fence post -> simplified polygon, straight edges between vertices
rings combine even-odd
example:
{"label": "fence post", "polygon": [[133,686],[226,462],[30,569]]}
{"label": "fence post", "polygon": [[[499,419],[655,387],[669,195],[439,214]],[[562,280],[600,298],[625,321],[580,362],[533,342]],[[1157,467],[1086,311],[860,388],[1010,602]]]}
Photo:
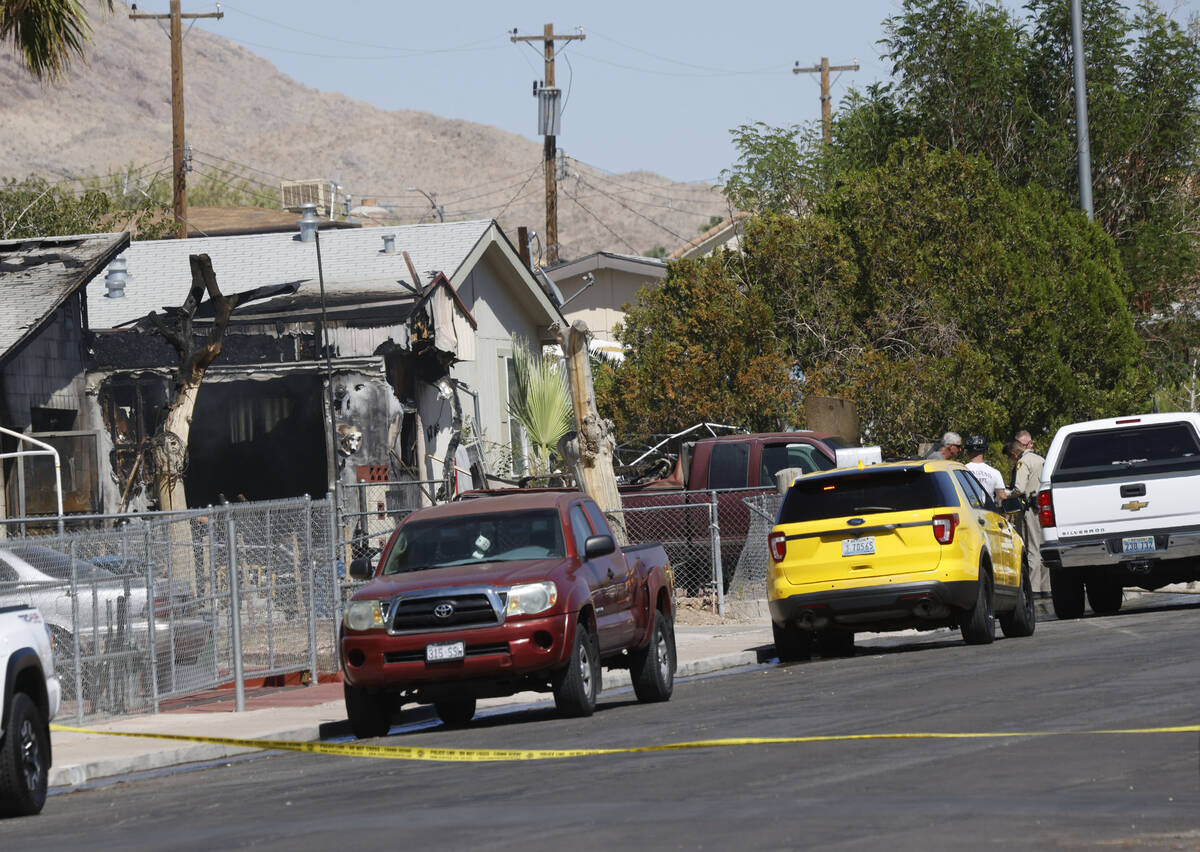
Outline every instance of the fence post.
{"label": "fence post", "polygon": [[338,535],[338,498],[337,483],[334,488],[327,492],[327,500],[329,508],[329,528],[330,570],[332,578],[332,585],[334,597],[333,603],[332,640],[335,658],[340,652],[338,645],[338,629],[341,617],[341,590],[339,582],[338,569],[339,542]]}
{"label": "fence post", "polygon": [[[154,580],[154,560],[150,558],[152,536],[150,524],[146,523],[144,532],[147,574],[147,607],[148,645],[152,704],[155,715],[159,712],[159,698],[157,668],[157,650],[155,621]],[[170,605],[170,582],[168,578],[168,601]],[[169,565],[167,577],[171,577]],[[172,672],[172,686],[174,686],[174,677]]]}
{"label": "fence post", "polygon": [[227,517],[226,529],[227,541],[227,564],[229,573],[231,617],[231,635],[235,688],[235,708],[237,712],[245,712],[244,662],[242,658],[241,633],[240,580],[236,552],[236,523],[233,511],[229,510]]}
{"label": "fence post", "polygon": [[312,534],[313,512],[311,496],[305,494],[304,513],[305,533],[304,548],[305,562],[307,566],[308,612],[308,631],[310,674],[310,684],[316,686],[319,682],[318,671],[316,628],[316,563],[312,549]]}
{"label": "fence post", "polygon": [[84,718],[84,705],[81,646],[82,637],[79,627],[78,584],[77,571],[74,558],[75,543],[70,544],[71,568],[71,599],[73,654],[77,724],[82,725]]}
{"label": "fence post", "polygon": [[710,525],[713,560],[713,567],[716,584],[716,590],[718,605],[718,614],[723,618],[725,614],[725,608],[723,572],[723,564],[721,552],[718,506],[718,496],[716,490],[711,490],[710,494],[712,501],[710,505]]}

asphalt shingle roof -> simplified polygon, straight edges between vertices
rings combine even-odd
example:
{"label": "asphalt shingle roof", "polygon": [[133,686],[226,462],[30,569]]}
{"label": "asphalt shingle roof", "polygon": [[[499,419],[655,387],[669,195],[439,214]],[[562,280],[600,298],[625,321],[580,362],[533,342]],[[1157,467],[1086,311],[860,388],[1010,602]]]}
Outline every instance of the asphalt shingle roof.
{"label": "asphalt shingle roof", "polygon": [[[318,281],[316,245],[299,241],[298,233],[271,233],[250,235],[133,242],[124,253],[129,277],[124,299],[107,298],[105,286],[88,287],[89,323],[95,329],[116,327],[138,320],[152,311],[183,304],[191,285],[189,254],[209,254],[220,290],[227,295],[267,285],[296,282],[303,293]],[[333,298],[394,287],[397,299],[412,291],[399,282],[413,283],[402,253],[407,252],[425,287],[439,270],[452,280],[456,272],[494,223],[490,219],[477,221],[322,231],[319,239],[326,291]],[[384,254],[383,235],[395,234],[395,254]]]}
{"label": "asphalt shingle roof", "polygon": [[102,271],[129,241],[128,233],[86,235],[0,241],[0,359],[29,337],[77,290]]}

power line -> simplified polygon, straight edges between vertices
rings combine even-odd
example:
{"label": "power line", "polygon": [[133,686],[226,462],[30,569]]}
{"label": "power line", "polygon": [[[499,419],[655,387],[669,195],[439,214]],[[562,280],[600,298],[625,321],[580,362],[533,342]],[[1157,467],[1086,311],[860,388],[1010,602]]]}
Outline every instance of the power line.
{"label": "power line", "polygon": [[594,219],[611,234],[617,239],[626,245],[634,254],[639,254],[638,250],[629,243],[626,239],[622,237],[602,220],[593,212],[566,189],[564,185],[563,192],[583,210]]}
{"label": "power line", "polygon": [[517,191],[497,214],[492,218],[500,219],[514,201],[519,197],[535,174],[539,171],[540,165],[533,169]]}
{"label": "power line", "polygon": [[643,214],[629,206],[619,199],[609,194],[589,183],[581,177],[576,176],[577,181],[599,192],[618,204],[630,212],[670,234],[682,242],[687,242],[688,238],[683,237],[661,223]]}
{"label": "power line", "polygon": [[593,34],[602,39],[607,40],[627,49],[661,61],[679,65],[684,67],[711,72],[715,74],[735,75],[756,74],[771,74],[778,73],[777,69],[773,67],[757,71],[718,68],[691,63],[666,57],[620,41],[612,37],[592,30]]}

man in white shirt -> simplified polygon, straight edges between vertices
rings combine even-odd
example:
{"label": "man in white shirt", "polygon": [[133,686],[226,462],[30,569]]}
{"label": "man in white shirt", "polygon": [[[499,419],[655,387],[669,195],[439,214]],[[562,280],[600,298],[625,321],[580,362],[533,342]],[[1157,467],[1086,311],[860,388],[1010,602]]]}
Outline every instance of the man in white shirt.
{"label": "man in white shirt", "polygon": [[1004,485],[1003,475],[995,468],[983,461],[987,446],[984,438],[980,435],[972,435],[966,441],[964,445],[968,460],[965,466],[976,478],[981,484],[986,492],[998,503],[1007,496],[1008,492]]}

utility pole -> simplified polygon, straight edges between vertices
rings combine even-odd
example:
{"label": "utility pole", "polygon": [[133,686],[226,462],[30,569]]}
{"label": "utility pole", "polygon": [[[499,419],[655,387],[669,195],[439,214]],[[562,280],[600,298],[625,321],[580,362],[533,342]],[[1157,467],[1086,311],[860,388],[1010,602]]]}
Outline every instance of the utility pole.
{"label": "utility pole", "polygon": [[[174,214],[177,225],[177,238],[187,239],[187,214],[184,115],[184,105],[182,69],[182,19],[224,18],[218,2],[216,12],[181,14],[180,0],[170,0],[170,11],[167,15],[140,13],[132,10],[129,17],[135,20],[170,20],[172,108],[172,142]],[[131,7],[136,10],[136,3]]]}
{"label": "utility pole", "polygon": [[539,110],[540,120],[539,130],[544,136],[544,161],[546,204],[546,265],[553,265],[558,259],[556,165],[556,136],[558,131],[560,91],[555,87],[555,41],[583,40],[587,37],[582,32],[572,35],[553,34],[553,23],[546,23],[542,36],[518,36],[515,29],[511,37],[511,42],[530,42],[543,41],[545,69],[545,78],[540,89],[535,82],[534,93],[541,101]]}
{"label": "utility pole", "polygon": [[828,57],[822,57],[819,66],[807,68],[800,68],[798,60],[793,69],[794,74],[820,72],[822,124],[824,144],[830,145],[832,141],[831,126],[830,71],[857,71],[860,67],[856,62],[850,65],[830,66]]}

